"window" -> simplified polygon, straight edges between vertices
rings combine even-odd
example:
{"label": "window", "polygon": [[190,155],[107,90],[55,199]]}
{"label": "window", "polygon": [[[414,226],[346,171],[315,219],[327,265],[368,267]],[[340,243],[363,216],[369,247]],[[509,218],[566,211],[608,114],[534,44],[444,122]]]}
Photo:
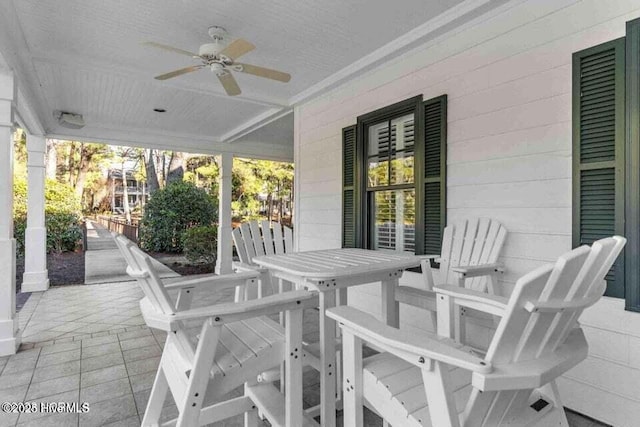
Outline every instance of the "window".
{"label": "window", "polygon": [[619,257],[607,276],[607,296],[625,298],[627,310],[640,311],[640,206],[640,20],[627,22],[627,36],[575,53],[573,59],[573,245],[589,244],[596,240],[613,234],[624,235],[628,240],[623,256]]}
{"label": "window", "polygon": [[357,124],[343,129],[343,247],[363,247],[382,250],[406,251],[421,254],[439,252],[445,220],[446,95],[422,103],[422,97],[418,96],[358,117]]}

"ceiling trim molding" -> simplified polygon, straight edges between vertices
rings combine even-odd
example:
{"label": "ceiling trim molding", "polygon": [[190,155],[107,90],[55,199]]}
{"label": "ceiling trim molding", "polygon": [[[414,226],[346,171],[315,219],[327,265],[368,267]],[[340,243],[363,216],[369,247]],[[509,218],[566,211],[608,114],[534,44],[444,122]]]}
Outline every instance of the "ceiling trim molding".
{"label": "ceiling trim molding", "polygon": [[25,97],[21,88],[19,86],[18,91],[17,111],[16,113],[18,121],[23,129],[29,134],[34,135],[45,135],[44,127],[31,107],[30,103]]}
{"label": "ceiling trim molding", "polygon": [[283,117],[293,112],[293,108],[281,108],[277,109],[272,109],[258,115],[223,135],[220,139],[227,143],[231,143]]}
{"label": "ceiling trim molding", "polygon": [[[456,20],[496,1],[494,0],[467,0],[450,9],[399,37],[312,86],[288,99],[290,106],[301,104],[313,98],[320,96],[342,84],[352,80],[367,72],[384,65],[385,60],[407,53],[416,48],[421,48],[420,43],[427,40],[433,33]],[[447,31],[437,38],[447,38],[453,29]],[[517,4],[523,0],[516,0]],[[482,12],[479,16],[485,15]]]}
{"label": "ceiling trim molding", "polygon": [[149,135],[133,134],[129,132],[111,131],[97,129],[97,132],[88,132],[81,136],[60,132],[46,133],[46,138],[66,140],[79,140],[123,146],[131,146],[135,147],[188,152],[192,154],[215,155],[223,153],[230,153],[236,156],[268,160],[291,162],[293,158],[293,148],[281,148],[264,144],[246,143],[233,145],[200,139],[196,141],[192,138],[159,138],[155,135]]}

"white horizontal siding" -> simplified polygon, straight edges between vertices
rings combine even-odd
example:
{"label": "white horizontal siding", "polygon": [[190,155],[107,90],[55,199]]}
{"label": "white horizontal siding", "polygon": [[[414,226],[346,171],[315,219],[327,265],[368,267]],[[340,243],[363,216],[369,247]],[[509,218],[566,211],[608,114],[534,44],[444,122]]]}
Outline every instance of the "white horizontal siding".
{"label": "white horizontal siding", "polygon": [[[640,2],[633,0],[606,2],[595,0],[530,0],[510,3],[494,16],[481,19],[476,25],[427,44],[391,63],[368,73],[296,108],[296,240],[300,250],[336,247],[341,245],[341,129],[356,122],[357,116],[421,93],[427,99],[444,94],[448,94],[447,209],[448,223],[470,216],[492,217],[502,222],[510,232],[502,259],[508,269],[500,283],[507,293],[521,275],[555,258],[571,248],[571,56],[573,52],[623,36],[626,22],[640,16]],[[561,385],[566,406],[614,425],[632,426],[640,416],[640,393],[636,390],[640,377],[640,314],[624,312],[622,300],[606,298],[585,314],[582,320],[591,348],[590,357],[585,363],[567,374]],[[374,313],[379,312],[379,285],[369,285],[350,290],[351,304]],[[417,310],[402,308],[401,321],[408,328],[431,329],[429,317]],[[490,340],[487,328],[472,325],[468,330],[475,343],[482,344]],[[420,275],[406,273],[403,283],[420,287]]]}

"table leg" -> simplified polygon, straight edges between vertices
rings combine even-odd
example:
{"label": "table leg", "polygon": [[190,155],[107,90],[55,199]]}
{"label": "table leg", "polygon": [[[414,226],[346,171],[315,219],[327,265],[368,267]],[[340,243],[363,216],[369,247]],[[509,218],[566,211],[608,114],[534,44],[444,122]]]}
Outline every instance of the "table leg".
{"label": "table leg", "polygon": [[320,313],[320,332],[321,370],[320,377],[321,399],[321,425],[324,427],[335,427],[336,423],[336,355],[335,351],[336,327],[335,321],[325,315],[326,310],[335,306],[336,302],[336,293],[334,289],[330,291],[324,291],[319,293]]}
{"label": "table leg", "polygon": [[399,280],[396,276],[395,278],[390,278],[381,282],[381,292],[382,314],[382,320],[386,322],[387,325],[397,328],[399,327],[399,304],[395,299],[395,288],[398,286]]}

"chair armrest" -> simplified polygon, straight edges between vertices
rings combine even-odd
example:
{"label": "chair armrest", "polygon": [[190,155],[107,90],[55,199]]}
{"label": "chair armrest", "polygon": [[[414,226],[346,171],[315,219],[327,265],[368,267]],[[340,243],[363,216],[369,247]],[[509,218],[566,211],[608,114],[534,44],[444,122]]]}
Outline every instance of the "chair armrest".
{"label": "chair armrest", "polygon": [[388,326],[374,317],[352,307],[340,306],[327,310],[326,315],[340,323],[343,329],[421,368],[429,368],[432,361],[436,361],[459,367],[463,369],[486,374],[492,371],[491,364],[463,349],[450,339],[442,338],[432,334],[418,334]]}
{"label": "chair armrest", "polygon": [[246,263],[238,262],[234,262],[233,264],[233,268],[240,272],[249,271],[256,271],[261,273],[269,271],[268,270],[268,269],[260,266]]}
{"label": "chair armrest", "polygon": [[406,286],[397,286],[395,292],[395,297],[396,301],[420,308],[436,312],[436,293],[433,291]]}
{"label": "chair armrest", "polygon": [[173,322],[179,322],[189,320],[208,318],[212,318],[215,324],[223,324],[270,314],[274,314],[289,310],[294,310],[310,308],[314,308],[318,306],[318,294],[303,290],[299,290],[272,295],[266,297],[240,302],[233,302],[218,304],[211,306],[196,308],[178,312],[170,316]]}
{"label": "chair armrest", "polygon": [[235,287],[241,285],[245,285],[248,280],[259,279],[259,273],[247,271],[233,274],[217,275],[209,275],[196,278],[183,280],[172,283],[168,283],[164,285],[167,290],[188,288],[192,287],[196,288],[201,287],[210,287],[219,290]]}
{"label": "chair armrest", "polygon": [[488,293],[473,290],[453,285],[442,285],[434,288],[436,294],[450,297],[453,303],[462,306],[474,309],[494,315],[503,316],[508,302],[508,298],[496,295],[486,294]]}
{"label": "chair armrest", "polygon": [[492,263],[488,264],[469,266],[456,266],[449,268],[455,272],[461,274],[466,277],[471,277],[482,276],[495,273],[497,272],[502,273],[505,271],[503,263]]}
{"label": "chair armrest", "polygon": [[506,364],[494,365],[494,371],[488,374],[472,373],[472,385],[482,391],[492,391],[522,389],[533,389],[538,388],[558,377],[588,357],[588,345],[583,332],[581,328],[576,328],[570,332],[565,342],[554,352],[538,359]]}

